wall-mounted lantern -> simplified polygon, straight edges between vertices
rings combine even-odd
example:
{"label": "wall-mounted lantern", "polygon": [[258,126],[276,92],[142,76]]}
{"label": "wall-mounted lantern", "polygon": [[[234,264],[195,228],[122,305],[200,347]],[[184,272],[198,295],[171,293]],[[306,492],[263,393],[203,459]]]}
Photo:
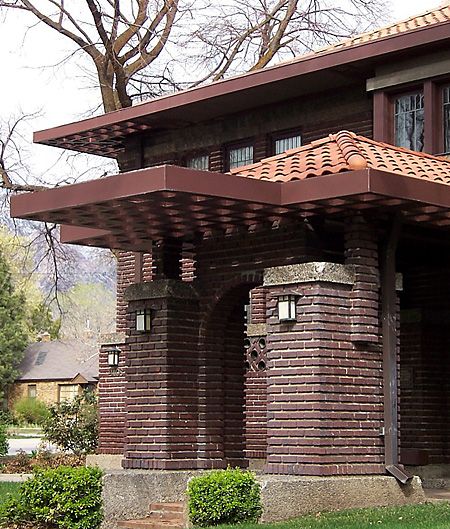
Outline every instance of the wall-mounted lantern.
{"label": "wall-mounted lantern", "polygon": [[136,331],[143,332],[149,332],[151,327],[151,313],[150,309],[142,309],[136,311]]}
{"label": "wall-mounted lantern", "polygon": [[296,319],[296,296],[292,295],[283,295],[278,298],[278,318],[280,322],[295,321]]}
{"label": "wall-mounted lantern", "polygon": [[119,365],[120,353],[120,349],[116,347],[112,348],[107,351],[108,355],[108,366],[111,368],[117,368]]}

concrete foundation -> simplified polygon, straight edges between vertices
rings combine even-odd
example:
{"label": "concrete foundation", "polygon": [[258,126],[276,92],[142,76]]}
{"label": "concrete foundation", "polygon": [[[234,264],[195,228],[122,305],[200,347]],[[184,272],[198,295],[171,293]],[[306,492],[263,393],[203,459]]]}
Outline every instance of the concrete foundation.
{"label": "concrete foundation", "polygon": [[[285,476],[258,474],[257,478],[261,485],[261,493],[264,512],[261,521],[266,522],[286,520],[311,513],[356,508],[422,503],[426,500],[420,479],[416,477],[403,487],[393,477],[383,476],[331,477],[317,477]],[[150,503],[161,502],[179,502],[186,501],[186,487],[190,478],[203,473],[199,471],[123,471],[107,472],[103,479],[104,522],[101,529],[117,529],[116,521],[134,518],[147,517]]]}
{"label": "concrete foundation", "polygon": [[94,466],[98,467],[107,473],[109,471],[122,470],[122,465],[123,455],[97,454],[91,454],[86,456],[86,466]]}

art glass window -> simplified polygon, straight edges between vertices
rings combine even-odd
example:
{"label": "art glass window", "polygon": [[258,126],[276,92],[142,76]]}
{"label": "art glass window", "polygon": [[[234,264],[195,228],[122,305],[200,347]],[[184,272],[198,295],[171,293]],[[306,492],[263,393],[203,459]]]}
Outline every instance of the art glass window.
{"label": "art glass window", "polygon": [[444,153],[450,153],[450,86],[446,86],[443,90],[443,114],[444,136]]}
{"label": "art glass window", "polygon": [[423,91],[407,94],[395,98],[395,145],[417,151],[423,151],[424,143],[424,100]]}

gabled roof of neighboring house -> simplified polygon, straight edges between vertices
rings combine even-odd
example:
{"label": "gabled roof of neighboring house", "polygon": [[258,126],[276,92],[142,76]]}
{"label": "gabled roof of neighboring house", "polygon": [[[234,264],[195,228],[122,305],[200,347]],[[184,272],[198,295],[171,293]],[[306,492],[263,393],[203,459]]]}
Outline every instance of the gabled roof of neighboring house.
{"label": "gabled roof of neighboring house", "polygon": [[[417,16],[387,26],[272,66],[158,98],[127,108],[99,116],[37,132],[34,136],[34,142],[106,156],[115,157],[123,151],[125,137],[136,132],[148,131],[162,127],[186,125],[282,100],[301,96],[315,90],[324,90],[330,87],[345,86],[349,79],[361,77],[361,67],[370,68],[396,54],[405,54],[405,50],[422,49],[432,51],[441,50],[443,45],[450,46],[450,8],[448,1],[444,6]],[[352,69],[341,69],[352,64]]]}
{"label": "gabled roof of neighboring house", "polygon": [[450,184],[450,159],[413,151],[381,142],[375,141],[348,131],[341,131],[306,145],[263,160],[257,163],[234,169],[230,173],[250,178],[283,182],[298,180],[346,171],[371,168],[428,180]]}
{"label": "gabled roof of neighboring house", "polygon": [[31,344],[26,348],[24,358],[19,367],[20,375],[17,380],[20,381],[34,381],[61,380],[72,381],[78,377],[77,381],[84,380],[87,382],[95,382],[98,378],[98,353],[87,347],[77,341],[66,341],[57,340],[48,342],[44,341]]}

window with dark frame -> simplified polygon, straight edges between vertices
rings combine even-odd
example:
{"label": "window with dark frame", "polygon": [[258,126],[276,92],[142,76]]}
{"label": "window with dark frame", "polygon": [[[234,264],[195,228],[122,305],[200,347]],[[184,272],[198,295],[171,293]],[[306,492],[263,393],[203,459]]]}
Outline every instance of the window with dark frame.
{"label": "window with dark frame", "polygon": [[209,170],[209,155],[205,154],[203,155],[199,155],[188,158],[186,164],[188,168],[190,168],[198,170]]}
{"label": "window with dark frame", "polygon": [[274,154],[277,155],[282,153],[288,150],[296,148],[301,147],[302,143],[301,134],[293,134],[291,135],[282,137],[275,139],[274,144]]}
{"label": "window with dark frame", "polygon": [[241,145],[243,146],[232,147],[228,149],[228,170],[239,167],[252,164],[254,161],[254,150],[253,145]]}
{"label": "window with dark frame", "polygon": [[424,95],[422,90],[412,93],[404,94],[397,96],[394,100],[394,141],[396,146],[402,147],[421,152],[424,147]]}
{"label": "window with dark frame", "polygon": [[444,153],[450,153],[450,85],[444,87],[442,92],[443,110],[443,133],[444,139],[443,143],[444,149]]}
{"label": "window with dark frame", "polygon": [[28,387],[27,395],[29,399],[36,399],[37,397],[37,385],[35,384],[29,384]]}

